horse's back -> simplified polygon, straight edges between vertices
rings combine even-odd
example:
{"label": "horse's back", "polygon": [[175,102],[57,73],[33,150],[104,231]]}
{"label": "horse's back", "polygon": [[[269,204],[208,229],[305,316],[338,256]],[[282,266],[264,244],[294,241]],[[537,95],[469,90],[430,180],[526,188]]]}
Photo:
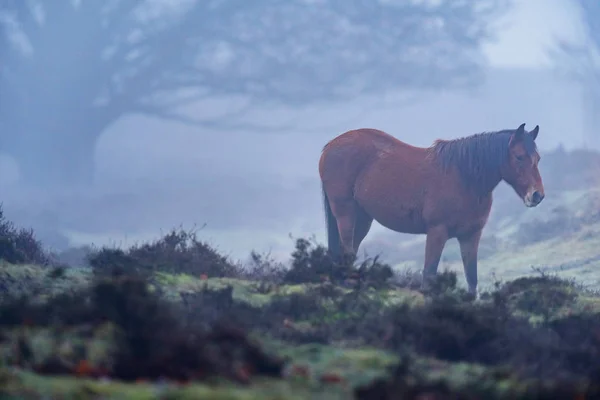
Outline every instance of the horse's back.
{"label": "horse's back", "polygon": [[382,130],[366,128],[361,129],[351,130],[339,135],[326,144],[323,150],[319,164],[319,169],[321,178],[324,182],[334,180],[351,180],[355,179],[361,171],[377,159],[379,153],[383,151],[390,151],[397,147],[405,144]]}
{"label": "horse's back", "polygon": [[404,144],[400,140],[385,132],[377,129],[367,128],[362,128],[360,129],[351,130],[341,134],[327,143],[323,150],[324,152],[331,151],[341,147],[350,146],[360,148],[364,151],[372,150],[374,146],[395,146]]}

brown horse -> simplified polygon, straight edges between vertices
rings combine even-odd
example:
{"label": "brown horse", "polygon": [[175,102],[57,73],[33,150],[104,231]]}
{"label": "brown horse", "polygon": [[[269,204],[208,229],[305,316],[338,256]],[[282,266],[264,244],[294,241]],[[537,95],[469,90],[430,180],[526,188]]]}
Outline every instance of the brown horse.
{"label": "brown horse", "polygon": [[327,221],[329,252],[334,257],[357,253],[359,246],[369,231],[373,220],[394,231],[415,234],[426,234],[425,257],[423,275],[424,281],[436,274],[443,249],[448,239],[458,238],[466,279],[470,293],[475,293],[477,286],[477,256],[480,238],[491,209],[493,189],[503,180],[512,187],[527,207],[536,207],[544,199],[544,189],[538,166],[540,158],[535,142],[540,126],[527,133],[524,123],[516,129],[481,133],[453,140],[437,140],[428,148],[411,146],[382,131],[371,129],[360,129],[347,132],[333,139],[324,147],[319,164]]}

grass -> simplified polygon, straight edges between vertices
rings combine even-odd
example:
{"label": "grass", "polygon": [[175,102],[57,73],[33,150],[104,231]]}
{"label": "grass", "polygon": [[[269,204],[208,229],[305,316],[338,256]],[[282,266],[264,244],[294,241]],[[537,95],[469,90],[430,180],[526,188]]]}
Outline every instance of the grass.
{"label": "grass", "polygon": [[3,384],[3,388],[0,392],[5,398],[36,399],[50,398],[105,399],[137,399],[142,400],[159,399],[194,399],[207,398],[219,400],[246,400],[305,399],[309,398],[320,399],[346,399],[349,393],[345,391],[332,389],[325,394],[314,391],[300,383],[296,384],[272,380],[258,380],[250,387],[238,387],[231,385],[221,385],[215,386],[195,384],[187,385],[181,385],[170,383],[153,383],[143,382],[132,384],[110,381],[100,381],[91,379],[67,377],[45,377],[21,371],[0,371],[0,380]]}
{"label": "grass", "polygon": [[[325,315],[316,310],[294,319],[293,308],[281,310],[281,301],[295,295],[313,299],[317,290],[324,290],[327,284],[307,284],[283,285],[277,290],[261,294],[253,293],[255,282],[229,278],[201,278],[180,274],[157,273],[157,280],[161,295],[171,303],[175,298],[170,293],[181,291],[218,291],[231,286],[234,304],[247,304],[272,313],[268,318],[282,323],[280,328],[270,327],[267,334],[254,331],[249,335],[268,352],[286,360],[281,377],[256,376],[248,383],[240,384],[218,376],[203,382],[178,383],[172,379],[128,383],[114,379],[94,379],[71,372],[66,376],[48,376],[39,365],[51,365],[50,361],[57,357],[75,370],[83,357],[91,368],[111,368],[117,349],[117,331],[113,323],[103,323],[93,327],[88,323],[75,323],[61,328],[57,325],[17,325],[4,331],[0,348],[0,379],[3,383],[1,395],[22,398],[110,398],[197,398],[201,396],[226,399],[285,398],[361,398],[361,393],[380,379],[390,383],[394,375],[393,368],[401,362],[406,353],[394,345],[388,348],[365,342],[365,333],[341,333],[351,325],[365,323],[360,329],[379,330],[383,327],[368,321],[383,312],[406,308],[417,312],[414,316],[404,315],[426,321],[431,318],[426,310],[435,300],[445,305],[456,303],[459,309],[469,310],[471,306],[460,299],[460,289],[453,289],[452,278],[440,301],[408,288],[364,289],[356,302],[372,309],[361,316],[344,308],[342,299],[356,291],[341,287],[324,305]],[[452,361],[418,350],[418,345],[410,350],[409,385],[438,390],[441,385],[451,392],[460,393],[471,392],[495,398],[527,398],[535,384],[519,373],[509,372],[501,365],[459,360]],[[485,294],[476,303],[493,304],[492,297],[501,293],[511,315],[524,318],[532,327],[577,316],[600,316],[600,298],[575,283],[543,274],[538,275],[504,283],[493,294]],[[45,281],[43,267],[25,266],[22,274],[12,273],[13,277],[35,277],[49,284],[47,302],[59,294],[73,291],[63,281],[72,278],[82,289],[94,281],[91,270],[77,269],[58,279]],[[329,332],[333,339],[329,343],[303,342],[293,337],[303,331],[322,328],[327,325],[339,333]],[[271,334],[287,329],[283,320],[277,321],[276,315],[288,316],[293,326],[288,333],[275,337]],[[23,362],[18,346],[24,339],[28,344],[29,361]],[[4,265],[5,272],[16,271],[22,266]],[[587,383],[581,380],[576,390],[585,390]],[[322,316],[338,314],[340,318],[328,320]],[[393,340],[409,343],[402,335]],[[394,320],[392,314],[378,321]],[[206,302],[203,307],[213,307]]]}
{"label": "grass", "polygon": [[[233,295],[234,299],[252,304],[258,306],[266,304],[270,301],[272,294],[265,294],[257,292],[257,282],[233,278],[210,278],[204,279],[186,274],[178,274],[174,275],[166,273],[157,273],[158,280],[164,287],[171,296],[176,296],[182,292],[194,293],[199,290],[204,289],[218,290],[228,287],[233,288]],[[277,287],[277,292],[282,295],[297,293],[303,293],[311,285],[305,285],[297,284],[295,285],[282,285]]]}

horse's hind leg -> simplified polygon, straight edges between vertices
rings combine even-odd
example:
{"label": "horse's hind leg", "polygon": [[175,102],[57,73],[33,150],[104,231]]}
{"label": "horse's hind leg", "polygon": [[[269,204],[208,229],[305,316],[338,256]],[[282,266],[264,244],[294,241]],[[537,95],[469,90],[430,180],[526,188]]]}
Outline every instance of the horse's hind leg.
{"label": "horse's hind leg", "polygon": [[353,247],[355,254],[358,253],[358,249],[360,245],[368,233],[371,227],[373,220],[373,218],[364,211],[364,209],[355,203],[355,211],[356,215],[355,219],[353,241]]}
{"label": "horse's hind leg", "polygon": [[354,247],[354,232],[357,214],[356,211],[356,203],[352,197],[334,197],[330,199],[332,212],[336,219],[343,253],[348,254],[355,254]]}

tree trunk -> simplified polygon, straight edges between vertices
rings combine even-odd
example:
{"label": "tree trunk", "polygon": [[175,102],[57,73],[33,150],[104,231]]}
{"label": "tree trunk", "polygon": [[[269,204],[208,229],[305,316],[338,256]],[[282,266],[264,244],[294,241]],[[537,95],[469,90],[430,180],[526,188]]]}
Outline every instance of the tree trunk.
{"label": "tree trunk", "polygon": [[84,187],[92,185],[94,176],[94,154],[97,135],[91,135],[83,130],[79,135],[44,132],[37,137],[30,135],[21,135],[14,143],[10,152],[15,159],[19,166],[20,183],[30,187],[41,189],[50,189]]}
{"label": "tree trunk", "polygon": [[29,105],[30,115],[22,112],[9,134],[5,133],[2,138],[2,150],[13,156],[19,167],[19,177],[22,185],[37,189],[55,189],[91,186],[94,176],[94,161],[96,141],[106,126],[98,121],[92,108],[72,106],[68,108],[60,103],[52,104],[41,102],[33,102]]}

